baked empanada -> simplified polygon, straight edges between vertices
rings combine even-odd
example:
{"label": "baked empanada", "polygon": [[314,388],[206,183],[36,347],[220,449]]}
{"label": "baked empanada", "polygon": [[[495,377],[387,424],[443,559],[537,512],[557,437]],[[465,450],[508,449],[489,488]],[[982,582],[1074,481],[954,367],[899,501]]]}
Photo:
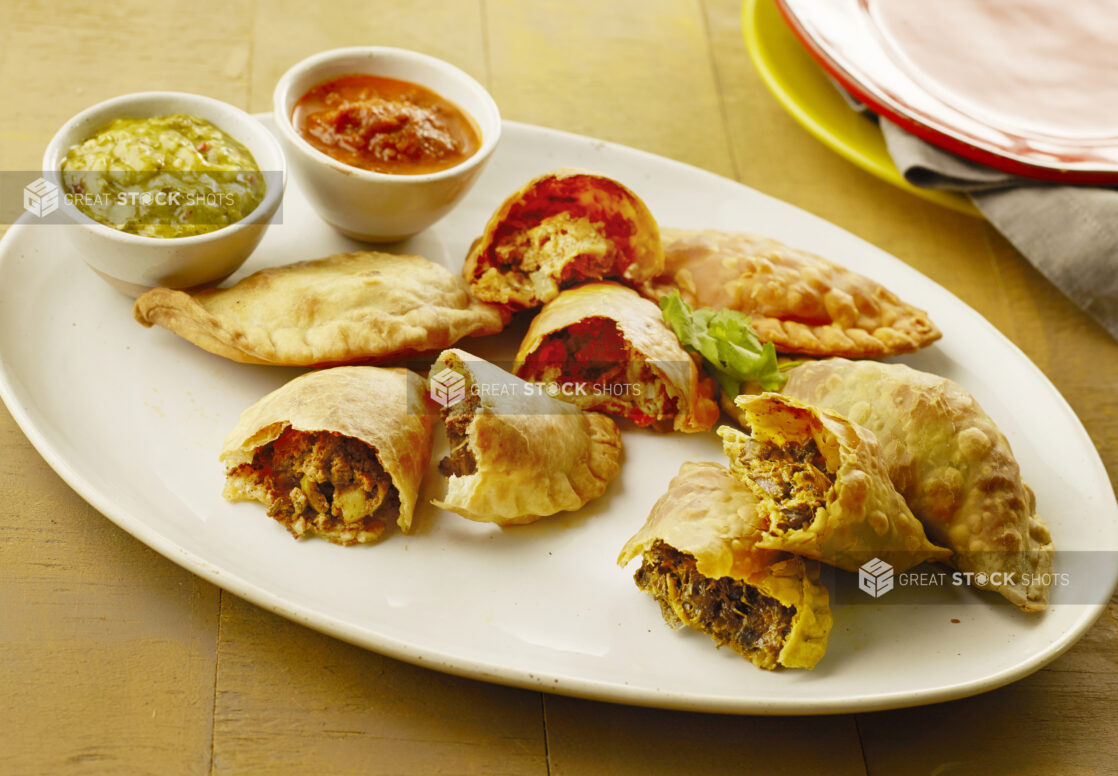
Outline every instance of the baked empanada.
{"label": "baked empanada", "polygon": [[747,433],[724,425],[719,430],[733,475],[750,488],[758,500],[758,511],[764,519],[764,529],[757,546],[783,550],[852,571],[874,558],[885,560],[899,573],[928,560],[946,560],[952,553],[929,542],[924,530],[893,485],[873,434],[835,413],[818,409],[777,394],[768,393],[757,396],[739,396],[736,403],[744,413]]}
{"label": "baked empanada", "polygon": [[529,384],[489,363],[456,349],[444,351],[430,370],[433,383],[461,386],[442,411],[451,451],[438,467],[448,479],[447,496],[432,503],[473,520],[508,525],[529,523],[562,510],[576,510],[602,495],[620,470],[622,446],[619,430],[609,416],[583,412],[574,405],[549,397],[540,386]]}
{"label": "baked empanada", "polygon": [[643,560],[634,578],[638,587],[658,601],[665,621],[675,629],[685,625],[707,634],[720,645],[727,645],[760,668],[813,668],[824,655],[833,622],[826,588],[820,584],[818,563],[758,546],[763,525],[753,493],[717,463],[684,463],[665,494],[657,501],[643,527],[627,542],[618,559],[620,566],[641,555]]}
{"label": "baked empanada", "polygon": [[535,178],[505,200],[490,219],[481,238],[472,247],[464,263],[463,275],[477,299],[504,305],[516,310],[536,307],[556,297],[561,289],[590,280],[618,277],[628,282],[642,282],[662,271],[663,258],[657,224],[640,198],[620,183],[605,176],[572,169],[561,169]]}
{"label": "baked empanada", "polygon": [[690,306],[737,310],[748,315],[759,340],[772,342],[778,352],[857,357],[877,357],[915,351],[937,340],[942,335],[924,312],[906,303],[878,283],[815,255],[757,235],[709,230],[662,229],[665,271],[659,276],[636,287],[654,301],[676,289]]}
{"label": "baked empanada", "polygon": [[952,565],[973,573],[975,586],[996,591],[1026,611],[1038,611],[1046,607],[1054,549],[1049,530],[1036,513],[1035,495],[1023,482],[1008,441],[969,393],[953,381],[896,364],[828,359],[790,369],[784,394],[838,412],[875,433],[893,482],[924,526],[930,539],[953,550]]}
{"label": "baked empanada", "polygon": [[362,251],[260,270],[228,288],[203,290],[192,294],[164,288],[153,289],[138,297],[132,314],[144,326],[158,324],[210,352],[243,363],[307,366],[353,363],[382,363],[448,347],[463,337],[498,333],[509,320],[509,312],[471,298],[464,282],[439,265],[418,256]]}
{"label": "baked empanada", "polygon": [[393,521],[405,532],[410,528],[421,479],[427,467],[432,443],[432,414],[425,400],[425,380],[406,369],[366,367],[337,367],[303,374],[260,400],[246,410],[224,442],[220,457],[226,469],[225,497],[230,500],[253,500],[265,504],[269,515],[285,526],[296,538],[315,534],[339,544],[369,543],[378,540]]}
{"label": "baked empanada", "polygon": [[714,382],[701,371],[662,319],[659,307],[625,286],[605,282],[589,284],[566,290],[542,308],[529,327],[516,356],[515,374],[528,381],[550,384],[556,395],[585,409],[625,417],[642,426],[653,424],[688,432],[709,430],[721,414],[713,398]]}

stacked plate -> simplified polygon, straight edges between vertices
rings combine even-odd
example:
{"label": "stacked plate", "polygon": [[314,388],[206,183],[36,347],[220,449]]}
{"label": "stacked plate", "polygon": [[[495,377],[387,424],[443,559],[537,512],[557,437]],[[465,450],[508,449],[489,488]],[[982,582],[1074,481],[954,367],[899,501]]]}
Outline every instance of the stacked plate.
{"label": "stacked plate", "polygon": [[961,156],[1006,172],[1044,180],[1104,184],[1118,184],[1118,46],[1118,0],[1085,0],[1070,5],[1059,0],[939,0],[933,7],[922,0],[745,0],[746,39],[758,68],[785,105],[818,121],[822,115],[817,102],[789,101],[804,90],[786,86],[802,76],[787,66],[788,54],[776,54],[767,36],[788,35],[773,28],[779,14],[806,51],[832,77],[869,108],[925,140]]}

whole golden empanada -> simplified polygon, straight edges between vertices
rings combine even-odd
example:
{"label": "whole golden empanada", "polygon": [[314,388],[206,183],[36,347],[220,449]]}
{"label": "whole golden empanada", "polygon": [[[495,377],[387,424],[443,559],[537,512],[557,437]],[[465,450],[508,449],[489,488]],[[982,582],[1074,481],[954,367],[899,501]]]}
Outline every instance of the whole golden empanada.
{"label": "whole golden empanada", "polygon": [[432,503],[473,520],[509,525],[529,523],[556,512],[576,509],[601,496],[620,470],[622,446],[619,430],[611,419],[603,414],[582,412],[574,405],[549,397],[540,386],[530,384],[461,350],[445,350],[431,368],[432,382],[461,386],[442,411],[450,445],[450,455],[440,463],[440,470],[448,479],[447,496]]}
{"label": "whole golden empanada", "polygon": [[714,396],[714,382],[700,370],[662,318],[659,307],[631,289],[614,283],[600,282],[565,290],[543,308],[531,323],[517,354],[514,372],[525,380],[552,385],[558,396],[585,409],[628,418],[639,425],[669,426],[675,430],[690,432],[709,430],[721,415]]}
{"label": "whole golden empanada", "polygon": [[674,627],[689,626],[730,647],[760,668],[813,668],[824,655],[833,622],[827,590],[819,582],[819,566],[815,562],[758,546],[764,528],[753,493],[719,464],[685,462],[651,512],[642,528],[626,543],[617,561],[622,566],[640,554],[643,563],[634,576],[637,586],[658,600],[665,620]]}
{"label": "whole golden empanada", "polygon": [[637,286],[641,293],[654,301],[676,289],[690,306],[737,310],[751,316],[752,327],[761,341],[772,342],[778,352],[857,357],[878,357],[916,351],[942,336],[925,312],[906,303],[878,283],[815,255],[757,235],[709,230],[663,229],[662,236],[666,267],[661,275]]}
{"label": "whole golden empanada", "polygon": [[791,368],[783,394],[838,412],[874,433],[894,484],[934,542],[954,550],[953,565],[973,573],[975,586],[996,591],[1026,611],[1041,611],[1047,604],[1054,549],[1048,528],[1036,514],[1035,494],[1025,485],[1007,439],[969,393],[953,381],[896,364],[828,359]]}
{"label": "whole golden empanada", "polygon": [[777,394],[767,393],[757,396],[739,396],[736,403],[743,412],[748,433],[726,426],[719,429],[732,473],[754,492],[766,525],[757,543],[760,547],[783,550],[852,571],[876,557],[887,562],[899,573],[928,560],[947,560],[952,552],[933,545],[893,484],[873,434],[833,412],[818,409]]}
{"label": "whole golden empanada", "polygon": [[463,275],[477,299],[505,305],[515,310],[537,307],[556,297],[561,289],[591,280],[619,278],[629,282],[643,282],[662,271],[663,258],[657,224],[640,198],[622,184],[608,177],[574,169],[560,169],[535,178],[505,200],[490,219],[481,238],[476,241],[465,260]]}
{"label": "whole golden empanada", "polygon": [[338,544],[375,542],[393,521],[405,532],[410,528],[421,479],[427,468],[432,441],[432,414],[426,402],[426,382],[404,368],[336,367],[310,372],[294,379],[246,409],[225,440],[219,457],[226,469],[225,497],[230,500],[256,500],[268,506],[268,512],[297,538],[316,534]]}
{"label": "whole golden empanada", "polygon": [[463,337],[498,333],[509,320],[509,312],[471,298],[463,281],[439,265],[418,256],[362,251],[260,270],[228,288],[203,290],[192,294],[164,288],[150,290],[137,299],[132,314],[144,326],[159,324],[209,352],[244,363],[308,366],[354,363],[382,363],[448,347]]}

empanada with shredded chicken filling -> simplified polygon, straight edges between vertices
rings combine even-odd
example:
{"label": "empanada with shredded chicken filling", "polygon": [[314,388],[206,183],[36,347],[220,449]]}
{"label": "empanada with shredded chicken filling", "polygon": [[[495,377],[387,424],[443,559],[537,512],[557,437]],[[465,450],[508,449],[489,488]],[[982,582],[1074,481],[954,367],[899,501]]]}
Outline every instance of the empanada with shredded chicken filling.
{"label": "empanada with shredded chicken filling", "polygon": [[690,306],[737,310],[750,316],[752,327],[761,341],[772,342],[778,352],[851,357],[878,357],[915,351],[939,339],[941,334],[925,312],[905,302],[878,283],[816,255],[791,247],[772,239],[744,233],[663,228],[662,234],[665,263],[664,273],[636,287],[654,301],[676,289]]}
{"label": "empanada with shredded chicken filling", "polygon": [[714,382],[701,371],[662,319],[659,307],[625,286],[605,282],[588,284],[564,291],[541,309],[529,327],[516,356],[515,373],[526,381],[549,384],[556,395],[585,409],[628,418],[638,424],[689,432],[710,430],[721,413],[713,398]]}
{"label": "empanada with shredded chicken filling", "polygon": [[757,546],[787,551],[851,571],[874,558],[885,560],[899,573],[928,560],[947,560],[951,551],[933,545],[891,481],[874,435],[831,411],[821,410],[776,394],[768,393],[757,396],[739,396],[736,403],[744,413],[745,432],[724,425],[719,431],[732,473],[755,493],[766,525]]}
{"label": "empanada with shredded chicken filling", "polygon": [[818,563],[759,546],[763,525],[755,495],[719,464],[685,462],[665,493],[655,504],[643,527],[627,542],[618,559],[620,566],[641,555],[641,565],[634,576],[637,586],[658,601],[665,621],[674,628],[689,626],[730,648],[761,668],[813,668],[824,655],[833,622],[826,588],[820,584]]}
{"label": "empanada with shredded chicken filling", "polygon": [[515,310],[538,307],[556,297],[561,289],[591,280],[617,278],[636,283],[647,280],[662,271],[663,261],[658,226],[643,202],[629,189],[609,177],[572,169],[560,169],[535,178],[511,196],[495,211],[465,260],[463,275],[475,296],[484,301],[506,305]]}
{"label": "empanada with shredded chicken filling", "polygon": [[974,574],[975,586],[995,591],[1026,611],[1039,611],[1047,606],[1054,550],[1049,530],[1036,514],[1035,494],[1023,481],[1008,441],[972,395],[954,381],[897,364],[831,359],[805,363],[790,370],[783,394],[840,413],[875,434],[892,481],[933,541],[953,550],[952,565]]}
{"label": "empanada with shredded chicken filling", "polygon": [[132,314],[143,326],[160,325],[212,353],[243,363],[309,366],[356,363],[382,363],[448,347],[464,337],[498,333],[509,320],[509,312],[472,299],[464,282],[441,266],[419,256],[360,251],[260,270],[229,287],[189,293],[163,288],[150,290],[136,300]]}
{"label": "empanada with shredded chicken filling", "polygon": [[407,370],[364,366],[335,368],[307,373],[279,388],[246,409],[224,442],[220,457],[226,471],[225,497],[230,500],[255,500],[267,506],[268,514],[287,528],[296,538],[317,535],[339,544],[375,543],[394,521],[405,533],[410,528],[421,479],[427,467],[432,443],[432,415],[425,398],[425,380]]}
{"label": "empanada with shredded chicken filling", "polygon": [[440,462],[439,469],[448,479],[447,496],[432,503],[473,520],[507,525],[526,524],[561,511],[576,510],[602,495],[620,470],[622,443],[615,423],[605,415],[581,411],[577,406],[549,397],[540,386],[530,384],[489,363],[456,349],[444,351],[430,370],[435,383],[459,385],[464,397],[448,404],[441,410],[450,445],[450,454]]}

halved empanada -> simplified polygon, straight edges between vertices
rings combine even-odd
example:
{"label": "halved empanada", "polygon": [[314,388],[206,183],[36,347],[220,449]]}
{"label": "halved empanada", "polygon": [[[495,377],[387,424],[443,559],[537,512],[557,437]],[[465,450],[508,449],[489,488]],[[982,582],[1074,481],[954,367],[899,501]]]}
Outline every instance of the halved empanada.
{"label": "halved empanada", "polygon": [[644,525],[626,544],[617,560],[621,566],[640,554],[643,562],[634,577],[638,587],[657,599],[666,623],[677,628],[686,625],[709,635],[720,645],[727,645],[760,668],[813,668],[824,655],[832,623],[827,590],[819,582],[819,565],[812,561],[759,547],[763,524],[754,495],[719,464],[685,462],[651,512]]}
{"label": "halved empanada", "polygon": [[732,309],[750,315],[753,329],[762,341],[772,342],[778,352],[859,357],[877,357],[914,351],[936,341],[941,335],[926,313],[908,304],[876,282],[818,256],[761,236],[712,230],[688,230],[662,229],[665,268],[662,274],[637,288],[654,301],[676,289],[690,306]]}
{"label": "halved empanada", "polygon": [[873,434],[835,413],[818,409],[777,394],[768,393],[757,396],[738,396],[737,403],[745,415],[746,432],[724,426],[719,429],[732,473],[753,491],[766,524],[757,546],[791,552],[851,571],[874,558],[885,560],[899,573],[928,560],[946,560],[952,553],[929,542],[924,530],[893,485]]}
{"label": "halved empanada", "polygon": [[529,523],[562,510],[576,510],[602,495],[620,470],[622,445],[619,431],[613,421],[603,414],[582,412],[576,406],[550,397],[537,385],[529,384],[489,363],[458,350],[445,350],[431,368],[432,383],[457,386],[457,391],[447,395],[442,413],[450,445],[450,454],[440,462],[439,469],[449,479],[446,497],[431,503],[474,520],[504,525]]}
{"label": "halved empanada", "polygon": [[220,457],[226,471],[225,497],[230,500],[253,500],[265,504],[269,515],[285,526],[296,538],[315,534],[339,544],[376,542],[393,521],[405,532],[410,528],[421,478],[427,468],[432,440],[432,415],[425,399],[425,380],[404,369],[369,367],[336,367],[301,375],[247,408],[224,442]]}
{"label": "halved empanada", "polygon": [[161,325],[209,352],[244,363],[308,366],[351,363],[381,363],[447,347],[464,337],[492,334],[500,331],[509,320],[509,312],[471,298],[464,282],[439,265],[418,256],[362,251],[260,270],[228,288],[203,290],[192,294],[164,288],[153,289],[138,297],[132,314],[143,326]]}
{"label": "halved empanada", "polygon": [[505,200],[490,219],[481,238],[472,247],[464,263],[463,275],[476,298],[518,310],[536,307],[556,297],[561,289],[590,280],[620,278],[632,283],[647,280],[662,271],[663,258],[657,224],[640,198],[622,184],[608,177],[572,169],[561,169],[535,178]]}
{"label": "halved empanada", "polygon": [[933,541],[953,549],[952,565],[974,574],[975,586],[996,591],[1026,611],[1042,610],[1047,604],[1053,549],[1050,533],[1037,514],[1034,494],[1023,482],[1008,441],[971,395],[954,381],[896,364],[831,359],[803,364],[789,371],[784,394],[836,411],[874,432],[893,482]]}
{"label": "halved empanada", "polygon": [[566,290],[546,305],[533,320],[518,351],[514,372],[527,381],[549,384],[556,395],[587,410],[594,410],[628,418],[641,426],[653,424],[688,432],[709,430],[721,414],[713,399],[714,387],[663,320],[659,308],[630,289],[614,283],[593,283]]}

